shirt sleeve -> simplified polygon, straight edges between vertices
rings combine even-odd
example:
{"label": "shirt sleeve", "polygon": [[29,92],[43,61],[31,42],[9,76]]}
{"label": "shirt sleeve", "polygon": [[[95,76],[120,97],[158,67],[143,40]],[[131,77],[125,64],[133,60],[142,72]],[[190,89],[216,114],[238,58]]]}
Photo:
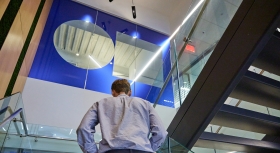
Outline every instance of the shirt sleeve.
{"label": "shirt sleeve", "polygon": [[168,133],[167,132],[164,127],[162,122],[159,117],[154,108],[149,104],[150,112],[149,116],[150,120],[150,125],[151,135],[152,135],[150,139],[151,146],[154,151],[157,151],[165,140],[166,137]]}
{"label": "shirt sleeve", "polygon": [[95,133],[95,127],[99,122],[98,118],[97,107],[98,103],[94,103],[92,107],[90,107],[90,108],[84,116],[76,132],[77,134],[77,140],[79,145],[83,152],[84,153],[97,153],[98,151],[97,145],[95,144],[94,140],[93,133]]}

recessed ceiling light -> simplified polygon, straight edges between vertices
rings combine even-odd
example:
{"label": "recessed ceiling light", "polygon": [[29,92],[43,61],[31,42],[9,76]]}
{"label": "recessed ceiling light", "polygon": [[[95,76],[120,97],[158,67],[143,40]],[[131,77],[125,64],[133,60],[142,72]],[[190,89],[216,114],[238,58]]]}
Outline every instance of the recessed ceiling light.
{"label": "recessed ceiling light", "polygon": [[79,56],[79,53],[76,53],[76,56]]}

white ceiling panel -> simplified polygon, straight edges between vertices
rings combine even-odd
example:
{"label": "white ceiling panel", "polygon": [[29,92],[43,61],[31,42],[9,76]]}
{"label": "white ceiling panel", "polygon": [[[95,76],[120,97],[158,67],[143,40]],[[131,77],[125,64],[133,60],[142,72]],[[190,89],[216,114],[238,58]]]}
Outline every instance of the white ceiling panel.
{"label": "white ceiling panel", "polygon": [[212,44],[216,42],[216,41],[220,39],[225,30],[225,29],[217,25],[203,19],[201,19],[196,28],[195,29],[195,30],[192,37],[201,41],[204,41],[206,43]]}
{"label": "white ceiling panel", "polygon": [[234,15],[236,11],[238,8],[237,6],[232,4],[227,1],[215,0],[211,0],[209,3],[207,8],[204,13],[203,18],[204,19],[215,24],[224,28],[225,29],[226,29],[230,21]]}

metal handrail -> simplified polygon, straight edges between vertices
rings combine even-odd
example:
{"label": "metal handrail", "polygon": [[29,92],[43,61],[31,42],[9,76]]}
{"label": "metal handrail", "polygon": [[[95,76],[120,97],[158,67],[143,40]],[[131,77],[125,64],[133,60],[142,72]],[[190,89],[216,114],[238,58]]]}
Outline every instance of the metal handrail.
{"label": "metal handrail", "polygon": [[5,126],[8,122],[12,121],[15,117],[17,115],[22,112],[22,108],[19,109],[13,113],[7,118],[2,122],[1,121],[0,128],[1,128]]}
{"label": "metal handrail", "polygon": [[6,107],[0,110],[0,115],[7,111],[7,110],[9,106]]}
{"label": "metal handrail", "polygon": [[[157,97],[154,103],[153,107],[155,107],[157,104],[167,85],[169,81],[169,80],[171,77],[174,70],[175,70],[176,64],[174,64],[169,72],[169,73],[165,81],[163,86],[160,91],[160,92]],[[181,49],[178,56],[178,59],[180,59],[180,57],[181,57],[188,42],[188,39],[186,38],[184,38],[184,44]]]}
{"label": "metal handrail", "polygon": [[14,117],[19,114],[20,114],[21,119],[20,121],[22,122],[25,133],[25,135],[28,135],[28,132],[26,124],[25,118],[23,114],[23,109],[21,108],[14,112],[12,110],[10,106],[5,107],[4,109],[0,110],[0,114],[1,114],[7,111],[8,110],[11,115],[2,122],[0,124],[0,128],[4,127],[7,123],[13,120],[14,122],[15,127],[18,134],[20,134],[20,131],[17,124],[16,123],[17,120],[14,120],[16,118]]}
{"label": "metal handrail", "polygon": [[[73,139],[62,138],[52,137],[39,135],[30,134],[26,135],[23,137],[27,136],[29,137],[40,138],[50,139],[59,140],[70,141],[77,142],[77,140],[75,139]],[[22,135],[14,133],[10,133],[10,135],[17,135],[22,136]],[[97,144],[99,144],[99,142],[94,142]],[[0,135],[2,133],[0,130]]]}
{"label": "metal handrail", "polygon": [[43,136],[39,135],[29,134],[30,135],[26,135],[30,137],[40,138],[53,139],[59,140],[72,141],[78,141],[74,139],[58,138],[56,137]]}

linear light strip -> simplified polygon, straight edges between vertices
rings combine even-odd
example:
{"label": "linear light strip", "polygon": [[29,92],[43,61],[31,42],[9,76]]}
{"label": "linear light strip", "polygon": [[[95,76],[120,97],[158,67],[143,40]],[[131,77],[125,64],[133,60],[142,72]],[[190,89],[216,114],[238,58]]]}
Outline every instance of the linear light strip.
{"label": "linear light strip", "polygon": [[98,62],[94,60],[92,56],[89,55],[89,58],[100,68],[102,67],[97,63]]}
{"label": "linear light strip", "polygon": [[170,40],[175,36],[182,26],[193,14],[203,2],[205,0],[201,0],[194,8],[187,16],[179,26],[173,33],[160,48],[156,53],[144,67],[131,83],[130,85],[132,85],[135,81],[139,79],[139,78],[150,65],[161,52],[163,49],[164,48],[168,45]]}

